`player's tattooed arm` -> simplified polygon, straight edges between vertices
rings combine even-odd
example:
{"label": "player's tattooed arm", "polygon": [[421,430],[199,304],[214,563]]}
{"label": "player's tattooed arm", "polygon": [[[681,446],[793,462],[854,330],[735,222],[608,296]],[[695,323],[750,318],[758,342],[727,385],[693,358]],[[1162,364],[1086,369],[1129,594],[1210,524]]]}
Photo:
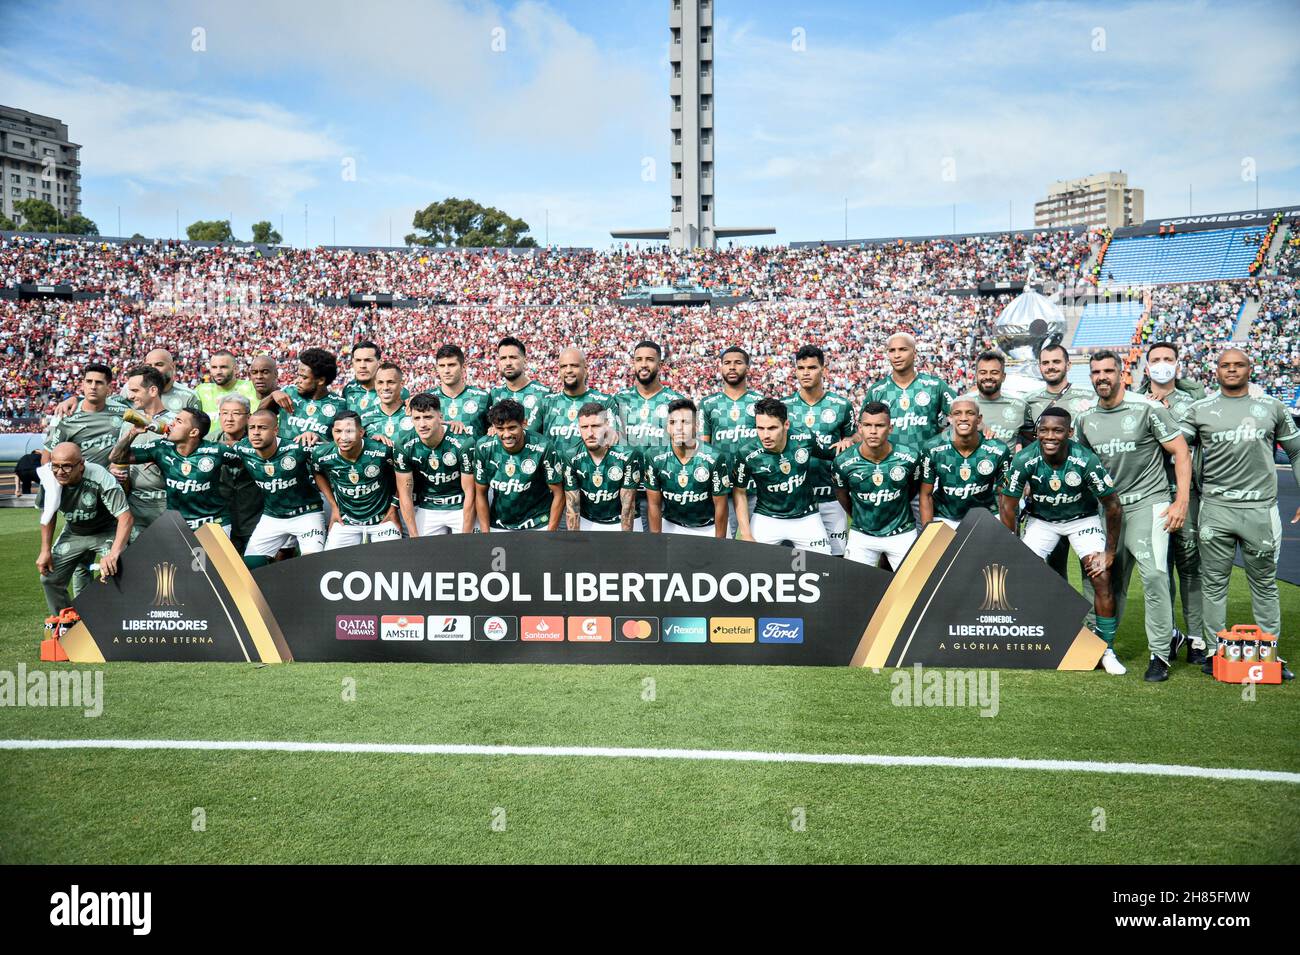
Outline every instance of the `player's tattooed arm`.
{"label": "player's tattooed arm", "polygon": [[128,465],[136,463],[135,455],[130,447],[134,439],[145,432],[145,428],[134,426],[122,435],[110,451],[108,460],[110,464],[123,465]]}
{"label": "player's tattooed arm", "polygon": [[567,530],[578,530],[580,526],[580,490],[566,490],[565,495],[565,517]]}
{"label": "player's tattooed arm", "polygon": [[622,530],[627,531],[632,531],[636,508],[636,490],[622,487],[619,492],[621,509],[620,517]]}
{"label": "player's tattooed arm", "polygon": [[419,532],[415,512],[413,494],[413,475],[408,472],[396,471],[395,475],[399,506],[402,521],[406,527],[408,535],[412,538],[419,538]]}

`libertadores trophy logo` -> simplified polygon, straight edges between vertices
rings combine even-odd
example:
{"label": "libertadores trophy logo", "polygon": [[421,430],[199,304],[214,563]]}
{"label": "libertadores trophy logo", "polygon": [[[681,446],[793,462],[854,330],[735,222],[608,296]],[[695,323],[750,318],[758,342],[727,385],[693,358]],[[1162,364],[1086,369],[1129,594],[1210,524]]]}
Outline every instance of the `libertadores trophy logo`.
{"label": "libertadores trophy logo", "polygon": [[1008,602],[1007,587],[1008,568],[1002,564],[994,563],[986,566],[982,569],[985,586],[985,594],[984,599],[978,609],[985,611],[1011,611],[1017,609]]}
{"label": "libertadores trophy logo", "polygon": [[154,565],[155,590],[152,605],[156,607],[175,607],[182,606],[181,602],[176,598],[175,587],[177,566],[167,560]]}

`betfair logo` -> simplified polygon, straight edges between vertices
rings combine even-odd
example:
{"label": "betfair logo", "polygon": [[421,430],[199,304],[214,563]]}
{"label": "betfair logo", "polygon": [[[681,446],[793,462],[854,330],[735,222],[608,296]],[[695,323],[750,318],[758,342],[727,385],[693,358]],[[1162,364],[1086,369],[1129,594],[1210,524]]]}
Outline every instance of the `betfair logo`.
{"label": "betfair logo", "polygon": [[985,599],[978,609],[982,611],[1008,611],[1016,609],[1008,601],[1006,582],[1009,570],[1004,566],[996,563],[984,567],[982,571],[985,584]]}
{"label": "betfair logo", "polygon": [[743,617],[713,617],[710,621],[709,642],[714,643],[755,643],[755,618]]}
{"label": "betfair logo", "polygon": [[165,561],[155,565],[154,569],[155,579],[155,592],[153,600],[153,607],[176,607],[182,605],[176,597],[175,591],[176,565]]}

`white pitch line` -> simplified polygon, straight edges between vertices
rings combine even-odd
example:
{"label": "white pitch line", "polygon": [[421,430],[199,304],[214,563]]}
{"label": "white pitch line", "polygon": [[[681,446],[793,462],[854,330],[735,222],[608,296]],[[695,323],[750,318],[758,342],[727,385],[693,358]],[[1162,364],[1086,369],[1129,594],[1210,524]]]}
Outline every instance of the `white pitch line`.
{"label": "white pitch line", "polygon": [[1300,784],[1300,773],[1281,771],[1148,763],[987,757],[923,756],[875,754],[832,754],[690,749],[565,746],[524,746],[467,744],[355,743],[343,742],[108,739],[0,739],[0,750],[44,750],[79,749],[304,752],[416,755],[667,759],[704,761],[955,768],[964,769],[1001,769],[1179,777]]}

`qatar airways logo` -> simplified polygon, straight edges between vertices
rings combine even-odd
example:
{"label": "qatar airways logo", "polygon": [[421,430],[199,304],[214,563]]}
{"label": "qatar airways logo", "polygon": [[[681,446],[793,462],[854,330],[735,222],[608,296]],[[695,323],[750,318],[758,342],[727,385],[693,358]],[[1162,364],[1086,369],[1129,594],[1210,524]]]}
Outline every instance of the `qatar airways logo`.
{"label": "qatar airways logo", "polygon": [[1210,444],[1236,444],[1246,441],[1256,441],[1263,440],[1269,435],[1265,430],[1256,428],[1243,422],[1235,429],[1227,431],[1214,431],[1210,433]]}

